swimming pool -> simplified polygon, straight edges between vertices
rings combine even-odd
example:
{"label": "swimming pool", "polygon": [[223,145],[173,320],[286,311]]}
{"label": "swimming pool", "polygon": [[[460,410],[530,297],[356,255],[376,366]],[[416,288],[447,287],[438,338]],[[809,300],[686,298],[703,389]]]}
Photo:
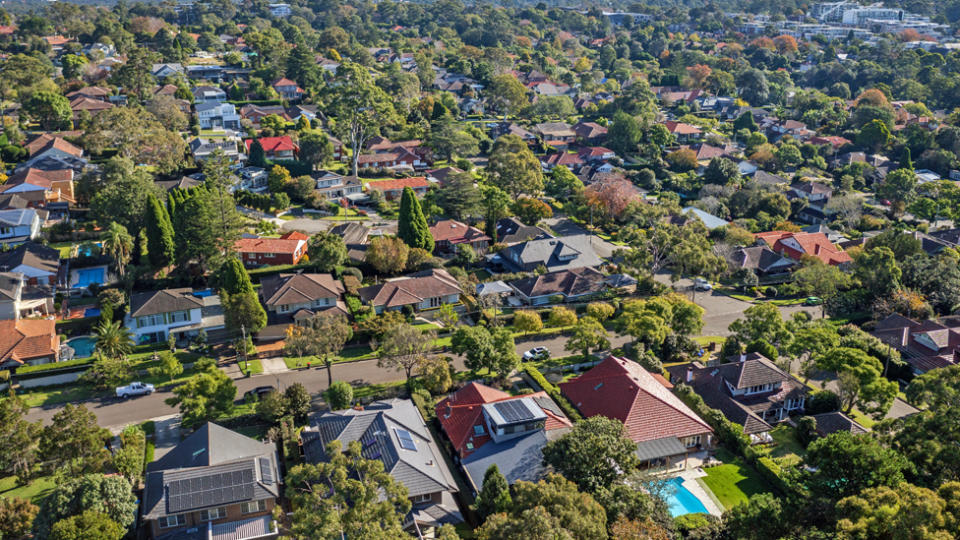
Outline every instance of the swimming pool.
{"label": "swimming pool", "polygon": [[665,491],[665,499],[668,505],[671,516],[676,517],[682,515],[694,513],[709,513],[703,503],[692,493],[682,485],[684,480],[678,476],[669,481]]}
{"label": "swimming pool", "polygon": [[95,349],[95,338],[91,336],[81,336],[83,337],[72,338],[65,343],[72,348],[75,352],[74,358],[82,358],[91,357]]}
{"label": "swimming pool", "polygon": [[94,283],[100,285],[104,284],[105,280],[106,269],[103,267],[96,267],[92,268],[76,269],[77,279],[76,287],[81,288],[85,288]]}

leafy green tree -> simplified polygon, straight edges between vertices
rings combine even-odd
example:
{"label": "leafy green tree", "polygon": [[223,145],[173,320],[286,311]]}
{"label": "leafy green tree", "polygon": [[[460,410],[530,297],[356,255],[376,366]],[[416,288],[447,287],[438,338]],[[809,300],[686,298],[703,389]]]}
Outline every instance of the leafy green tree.
{"label": "leafy green tree", "polygon": [[577,323],[577,318],[576,312],[563,306],[555,306],[550,310],[547,323],[550,327],[560,327],[571,326]]}
{"label": "leafy green tree", "polygon": [[794,332],[794,337],[786,351],[793,357],[800,360],[800,373],[804,376],[805,382],[809,379],[816,365],[817,359],[839,345],[840,338],[834,326],[822,322],[802,326]]}
{"label": "leafy green tree", "polygon": [[82,74],[84,69],[88,62],[85,56],[77,54],[69,54],[63,56],[61,60],[63,67],[63,74],[66,79],[70,80],[75,79],[79,79]]}
{"label": "leafy green tree", "polygon": [[237,390],[235,385],[227,374],[213,366],[194,375],[184,383],[172,390],[174,396],[164,400],[167,405],[179,407],[183,426],[190,428],[198,427],[207,421],[213,420],[232,411]]}
{"label": "leafy green tree", "polygon": [[115,156],[106,162],[103,167],[102,182],[90,201],[90,209],[93,218],[104,223],[116,222],[129,230],[136,231],[140,229],[147,205],[149,193],[160,193],[150,174],[140,168],[135,168],[131,159]]}
{"label": "leafy green tree", "polygon": [[352,404],[353,398],[353,388],[347,381],[335,381],[323,394],[324,398],[331,409],[332,410],[340,410],[348,408]]}
{"label": "leafy green tree", "polygon": [[143,429],[138,425],[132,425],[126,427],[120,435],[122,447],[114,453],[114,466],[116,470],[134,484],[138,484],[143,475],[144,469],[146,438]]}
{"label": "leafy green tree", "polygon": [[352,175],[356,176],[358,169],[358,158],[368,139],[379,134],[382,128],[397,122],[399,118],[393,105],[394,101],[387,93],[374,83],[367,67],[358,64],[345,62],[338,67],[334,84],[327,85],[328,93],[327,100],[329,105],[325,112],[337,120],[334,132],[349,144],[352,151]]}
{"label": "leafy green tree", "polygon": [[393,237],[381,236],[370,241],[365,256],[365,261],[375,268],[380,274],[395,274],[401,271],[406,267],[410,249],[406,243],[399,238]]}
{"label": "leafy green tree", "polygon": [[82,514],[66,517],[53,525],[50,532],[50,540],[119,540],[125,536],[127,531],[124,527],[112,519],[106,514],[91,510],[86,510]]}
{"label": "leafy green tree", "polygon": [[125,273],[126,266],[129,262],[132,256],[134,245],[133,237],[122,224],[114,222],[100,235],[104,253],[109,255],[113,260],[113,264],[121,278]]}
{"label": "leafy green tree", "polygon": [[31,479],[36,465],[39,460],[38,447],[42,426],[38,423],[29,422],[25,418],[30,409],[24,400],[14,394],[0,399],[0,470],[9,475],[14,475],[19,484],[25,484]]}
{"label": "leafy green tree", "polygon": [[302,134],[299,139],[300,150],[299,155],[300,160],[309,163],[314,167],[322,165],[333,158],[334,148],[332,143],[327,135],[320,131],[309,131]]}
{"label": "leafy green tree", "polygon": [[774,304],[764,303],[755,305],[745,310],[742,318],[736,320],[729,325],[729,329],[741,343],[748,343],[761,340],[771,344],[779,350],[789,344],[792,338],[791,334],[783,320],[778,308]]}
{"label": "leafy green tree", "polygon": [[621,155],[629,155],[637,153],[637,147],[643,136],[642,126],[637,118],[623,111],[619,111],[613,116],[613,121],[608,130],[608,138],[607,143],[611,149]]}
{"label": "leafy green tree", "polygon": [[521,310],[514,313],[514,327],[519,331],[527,333],[532,332],[537,332],[543,328],[543,323],[540,316],[536,311],[528,310]]}
{"label": "leafy green tree", "polygon": [[382,461],[363,459],[359,442],[353,441],[344,453],[339,441],[333,441],[327,448],[326,455],[330,457],[328,462],[297,465],[290,470],[286,478],[286,493],[294,509],[291,519],[291,534],[294,538],[303,539],[347,537],[352,538],[400,538],[404,536],[403,523],[411,504],[405,487],[386,472]]}
{"label": "leafy green tree", "polygon": [[891,133],[886,123],[879,119],[873,119],[865,125],[857,136],[857,144],[866,148],[873,152],[877,151],[891,140]]}
{"label": "leafy green tree", "polygon": [[848,432],[838,432],[814,441],[808,447],[804,463],[815,469],[803,481],[813,494],[835,501],[860,493],[865,489],[883,486],[893,487],[904,481],[903,472],[910,466],[906,459],[895,451],[887,448],[869,435],[854,435]]}
{"label": "leafy green tree", "polygon": [[166,377],[170,382],[183,373],[184,369],[182,364],[176,356],[168,351],[164,351],[159,354],[160,363],[156,366],[148,369],[151,376],[161,376]]}
{"label": "leafy green tree", "polygon": [[[69,478],[55,486],[52,492],[41,501],[39,513],[34,522],[34,531],[38,538],[50,538],[51,530],[59,521],[88,512],[103,514],[120,526],[125,533],[127,528],[131,526],[136,518],[138,504],[129,482],[121,476],[107,476],[100,474],[86,474],[86,475]],[[81,519],[76,525],[84,523],[87,519]],[[89,520],[91,525],[100,520]],[[65,532],[77,529],[65,528]]]}
{"label": "leafy green tree", "polygon": [[327,231],[320,231],[312,236],[308,243],[308,254],[312,265],[318,270],[322,272],[330,272],[343,264],[346,260],[348,255],[347,248],[342,237]]}
{"label": "leafy green tree", "polygon": [[149,193],[147,197],[145,225],[147,237],[147,246],[150,263],[156,268],[162,268],[168,266],[174,260],[176,247],[174,239],[174,232],[171,220],[165,206],[161,204],[155,193]]}
{"label": "leafy green tree", "polygon": [[884,367],[880,360],[859,349],[847,347],[838,347],[820,356],[817,361],[817,366],[821,369],[835,371],[839,378],[839,393],[845,413],[849,413],[856,404],[863,410],[881,417],[888,411],[897,394],[899,388],[896,382],[883,378]]}
{"label": "leafy green tree", "polygon": [[579,351],[583,354],[584,358],[588,357],[591,349],[598,350],[603,350],[610,347],[610,342],[608,338],[608,334],[602,323],[590,316],[584,316],[578,320],[574,329],[564,348],[568,351]]}
{"label": "leafy green tree", "polygon": [[225,318],[225,324],[227,328],[236,331],[251,333],[255,333],[264,328],[267,322],[267,315],[255,292],[243,292],[235,294],[231,294],[222,289],[219,294]]}
{"label": "leafy green tree", "polygon": [[433,331],[424,332],[412,325],[404,323],[393,327],[386,331],[378,341],[379,346],[378,357],[378,367],[395,369],[404,371],[406,380],[410,379],[415,368],[422,363],[431,348],[436,335]]}
{"label": "leafy green tree", "polygon": [[881,486],[867,489],[856,495],[840,500],[837,504],[838,521],[837,526],[838,532],[846,538],[887,538],[902,539],[915,538],[932,539],[953,537],[960,513],[955,506],[956,500],[955,494],[960,487],[960,483],[952,482],[943,486],[937,491],[905,483],[892,487]]}
{"label": "leafy green tree", "polygon": [[239,258],[233,257],[225,261],[217,271],[217,282],[221,290],[225,290],[229,294],[253,293],[254,289],[250,279],[249,274]]}
{"label": "leafy green tree", "polygon": [[780,500],[771,493],[761,493],[752,495],[747,502],[739,504],[724,514],[724,537],[746,540],[767,540],[773,538],[780,538],[783,534],[788,517]]}
{"label": "leafy green tree", "polygon": [[711,184],[728,185],[726,184],[737,183],[741,180],[738,165],[728,158],[718,157],[712,159],[704,172],[704,181]]}
{"label": "leafy green tree", "polygon": [[613,483],[619,476],[632,470],[637,466],[636,445],[627,435],[622,422],[599,415],[579,421],[570,432],[555,440],[547,443],[543,450],[544,462],[552,467],[569,480],[577,484],[581,490],[592,493]]}
{"label": "leafy green tree", "polygon": [[72,118],[72,112],[69,100],[61,94],[47,91],[38,91],[23,103],[24,110],[33,118],[38,121],[43,129],[48,131],[68,128]]}
{"label": "leafy green tree", "polygon": [[793,273],[793,279],[799,293],[803,295],[811,295],[819,297],[824,301],[821,305],[821,315],[826,302],[837,296],[840,290],[848,288],[851,282],[849,274],[845,273],[836,266],[823,263],[820,259],[813,257],[805,257],[802,261],[802,266]]}
{"label": "leafy green tree", "polygon": [[465,156],[471,156],[479,153],[479,141],[459,124],[449,120],[434,123],[426,143],[440,156],[448,161],[452,159],[454,155]]}
{"label": "leafy green tree", "polygon": [[258,416],[271,424],[277,424],[286,414],[286,401],[282,393],[275,391],[271,391],[258,400],[255,408]]}
{"label": "leafy green tree", "polygon": [[249,153],[248,164],[255,167],[266,168],[267,166],[267,162],[264,149],[258,138],[254,139],[250,146]]}
{"label": "leafy green tree", "polygon": [[615,310],[614,306],[606,302],[597,301],[589,303],[586,308],[586,312],[588,316],[592,317],[596,320],[601,322],[606,320],[613,316],[616,310]]}
{"label": "leafy green tree", "polygon": [[182,135],[167,128],[158,121],[157,117],[138,107],[132,106],[110,108],[100,112],[92,118],[84,136],[83,143],[87,150],[96,153],[101,153],[109,149],[115,149],[120,157],[129,159],[138,164],[151,165],[160,173],[172,173],[184,165],[187,147]]}
{"label": "leafy green tree", "polygon": [[267,182],[271,193],[279,193],[283,191],[288,183],[292,181],[292,177],[288,169],[280,165],[275,165],[269,170]]}
{"label": "leafy green tree", "polygon": [[874,297],[886,296],[901,288],[902,271],[898,265],[894,254],[890,248],[884,247],[878,247],[873,249],[868,249],[860,253],[855,259],[853,276]]}
{"label": "leafy green tree", "polygon": [[434,240],[428,226],[417,196],[411,188],[405,187],[402,193],[398,221],[398,237],[404,241],[409,247],[424,249],[430,253],[434,250]]}
{"label": "leafy green tree", "polygon": [[479,189],[475,184],[475,180],[472,174],[468,172],[452,174],[443,187],[436,192],[437,203],[446,215],[454,219],[461,220],[476,213],[481,205],[481,194]]}
{"label": "leafy green tree", "polygon": [[0,500],[0,534],[4,538],[24,538],[30,533],[34,520],[39,510],[38,506],[34,504],[29,500],[17,497],[2,497]]}
{"label": "leafy green tree", "polygon": [[313,330],[310,352],[318,357],[327,367],[328,381],[328,387],[333,384],[332,373],[332,366],[334,359],[342,350],[344,346],[353,336],[352,328],[343,315],[335,314],[320,314],[312,319],[311,326]]}
{"label": "leafy green tree", "polygon": [[510,207],[513,200],[507,192],[494,185],[486,184],[480,184],[481,202],[481,206],[486,226],[485,232],[495,243],[497,239],[496,226],[497,221],[509,215]]}
{"label": "leafy green tree", "polygon": [[536,198],[523,196],[515,200],[512,206],[515,215],[525,224],[534,225],[538,224],[541,220],[549,218],[553,216],[552,210],[548,204]]}
{"label": "leafy green tree", "polygon": [[481,489],[476,498],[476,508],[481,517],[485,518],[490,515],[497,513],[509,511],[512,504],[512,501],[509,490],[509,486],[506,479],[500,471],[495,463],[486,469]]}
{"label": "leafy green tree", "polygon": [[128,90],[130,94],[140,99],[147,99],[146,91],[152,89],[155,85],[151,72],[152,66],[160,60],[160,56],[146,47],[135,47],[130,50],[126,51],[127,59],[122,65],[112,71],[111,79],[113,83]]}
{"label": "leafy green tree", "polygon": [[501,376],[507,376],[519,363],[519,358],[515,351],[515,343],[511,332],[504,328],[495,328],[491,329],[481,326],[459,326],[451,338],[451,349],[454,353],[465,355],[465,366],[475,372],[486,369]]}
{"label": "leafy green tree", "polygon": [[745,129],[750,132],[758,131],[758,126],[751,112],[748,111],[741,114],[734,122],[733,127],[735,132]]}
{"label": "leafy green tree", "polygon": [[895,215],[901,215],[905,208],[909,204],[916,198],[917,183],[917,178],[914,170],[902,169],[898,169],[890,172],[876,189],[876,193],[877,197],[891,201],[891,208]]}
{"label": "leafy green tree", "polygon": [[553,168],[550,173],[545,179],[545,191],[548,196],[560,199],[566,199],[571,196],[582,193],[584,189],[583,182],[566,167],[562,165],[558,165]]}
{"label": "leafy green tree", "polygon": [[102,356],[113,359],[122,359],[132,351],[134,344],[132,332],[122,326],[120,321],[102,321],[95,329],[95,346],[98,353]]}
{"label": "leafy green tree", "polygon": [[486,169],[487,177],[490,184],[498,187],[511,195],[515,201],[520,194],[525,194],[535,196],[542,192],[544,187],[542,165],[524,141],[518,136],[510,134],[501,136],[495,141]]}
{"label": "leafy green tree", "polygon": [[129,365],[123,358],[104,356],[100,355],[91,367],[80,376],[80,380],[85,383],[89,384],[99,391],[107,391],[124,384],[132,379],[133,372]]}
{"label": "leafy green tree", "polygon": [[484,94],[488,97],[494,109],[500,111],[505,120],[508,114],[516,114],[522,109],[528,105],[527,90],[519,80],[512,74],[507,73],[499,75],[493,77]]}
{"label": "leafy green tree", "polygon": [[739,73],[736,78],[736,83],[741,97],[753,106],[761,106],[769,103],[770,93],[770,86],[766,76],[763,71],[755,68],[749,68]]}

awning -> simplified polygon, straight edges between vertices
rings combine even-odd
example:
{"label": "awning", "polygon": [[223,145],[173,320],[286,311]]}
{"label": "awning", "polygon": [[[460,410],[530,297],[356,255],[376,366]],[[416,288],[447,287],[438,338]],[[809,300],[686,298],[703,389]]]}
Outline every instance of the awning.
{"label": "awning", "polygon": [[642,461],[647,461],[660,458],[683,454],[687,453],[687,449],[676,436],[663,438],[641,442],[637,444],[636,456]]}

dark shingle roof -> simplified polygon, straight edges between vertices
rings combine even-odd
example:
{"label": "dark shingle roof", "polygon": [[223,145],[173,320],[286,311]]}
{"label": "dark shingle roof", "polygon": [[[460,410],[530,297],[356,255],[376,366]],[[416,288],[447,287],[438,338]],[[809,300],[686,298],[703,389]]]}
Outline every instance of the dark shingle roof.
{"label": "dark shingle roof", "polygon": [[177,289],[169,289],[139,293],[132,295],[130,303],[130,316],[134,317],[188,310],[203,307],[203,300],[192,295],[193,290],[189,288],[179,288]]}
{"label": "dark shingle roof", "polygon": [[868,433],[867,429],[841,412],[837,411],[835,412],[825,413],[813,415],[817,425],[817,432],[822,436],[826,436],[833,433],[841,431],[848,431],[853,434],[859,434]]}

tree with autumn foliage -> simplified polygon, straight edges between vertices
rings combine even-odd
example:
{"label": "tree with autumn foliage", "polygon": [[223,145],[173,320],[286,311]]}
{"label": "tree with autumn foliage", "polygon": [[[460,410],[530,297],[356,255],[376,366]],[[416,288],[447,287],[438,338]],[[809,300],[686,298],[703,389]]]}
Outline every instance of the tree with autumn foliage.
{"label": "tree with autumn foliage", "polygon": [[791,55],[798,52],[798,44],[796,39],[790,35],[784,34],[773,38],[773,43],[779,53],[785,55]]}
{"label": "tree with autumn foliage", "polygon": [[688,85],[697,88],[704,88],[713,70],[708,65],[702,64],[696,64],[686,68],[687,74],[687,81]]}

